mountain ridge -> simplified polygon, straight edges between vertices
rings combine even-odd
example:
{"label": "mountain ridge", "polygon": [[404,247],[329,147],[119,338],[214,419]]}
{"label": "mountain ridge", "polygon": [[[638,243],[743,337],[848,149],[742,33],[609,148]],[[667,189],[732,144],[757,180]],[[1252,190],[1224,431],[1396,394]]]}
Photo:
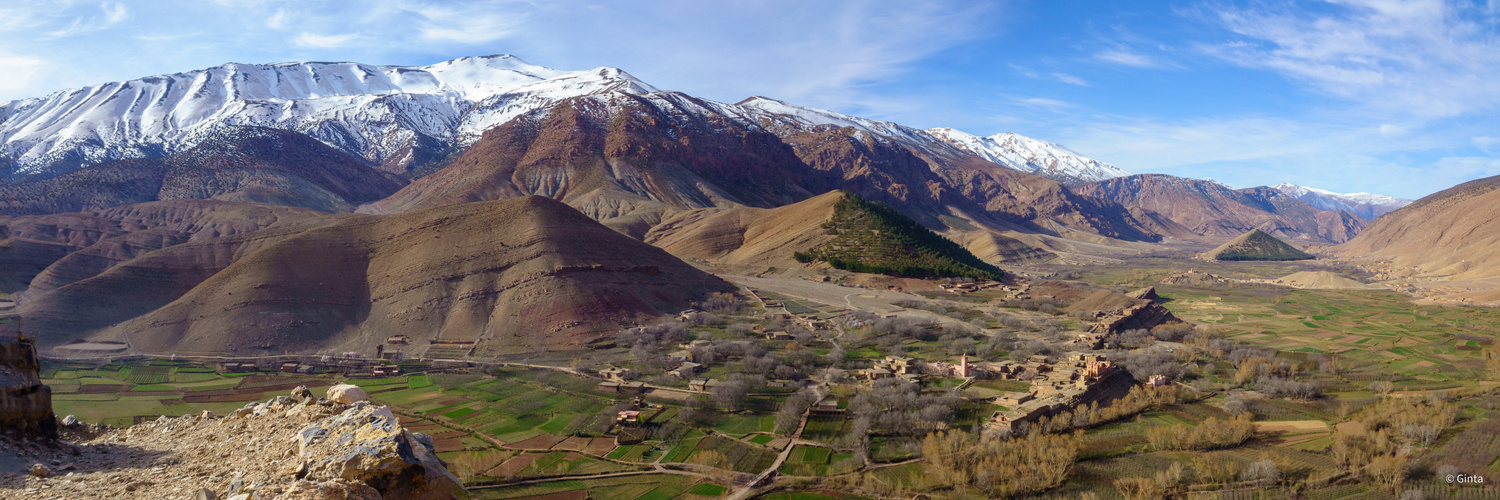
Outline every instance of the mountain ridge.
{"label": "mountain ridge", "polygon": [[[255,125],[300,131],[395,173],[418,167],[408,161],[425,140],[436,140],[445,148],[460,147],[475,140],[480,133],[519,114],[573,96],[605,91],[648,92],[657,90],[616,67],[569,72],[532,65],[508,55],[461,58],[425,66],[383,66],[348,62],[326,63],[227,64],[216,67],[58,91],[42,97],[12,101],[0,106],[0,154],[13,166],[0,177],[50,176],[110,160],[158,157],[188,149],[205,135],[225,126]],[[430,150],[428,156],[442,156]]]}
{"label": "mountain ridge", "polygon": [[1344,210],[1366,220],[1372,221],[1385,214],[1410,204],[1414,201],[1390,196],[1368,193],[1353,193],[1343,194],[1321,189],[1301,186],[1284,182],[1270,187],[1294,198],[1301,200],[1321,210]]}
{"label": "mountain ridge", "polygon": [[976,136],[950,128],[932,128],[926,130],[936,137],[991,161],[1017,170],[1047,177],[1071,186],[1086,183],[1131,175],[1116,166],[1086,157],[1058,144],[1007,132],[985,137]]}
{"label": "mountain ridge", "polygon": [[1274,236],[1295,240],[1323,243],[1340,243],[1347,241],[1365,227],[1366,222],[1346,212],[1320,210],[1271,188],[1253,188],[1236,190],[1215,181],[1182,178],[1161,174],[1139,174],[1079,185],[1076,189],[1083,196],[1091,196],[1162,215],[1182,225],[1195,234],[1213,238],[1232,238],[1254,229],[1262,229]]}

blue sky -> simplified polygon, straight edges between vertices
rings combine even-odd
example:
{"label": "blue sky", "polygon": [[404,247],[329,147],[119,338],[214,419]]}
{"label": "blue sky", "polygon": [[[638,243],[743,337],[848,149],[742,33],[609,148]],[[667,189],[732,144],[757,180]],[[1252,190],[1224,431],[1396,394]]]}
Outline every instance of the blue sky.
{"label": "blue sky", "polygon": [[0,99],[25,98],[67,88],[237,62],[255,63],[314,60],[420,65],[467,55],[510,53],[535,64],[564,69],[618,66],[654,85],[731,103],[754,94],[920,127],[949,126],[980,135],[1011,131],[1053,141],[1134,172],[1158,172],[1217,180],[1238,187],[1290,182],[1343,192],[1366,191],[1414,198],[1475,178],[1500,174],[1500,35],[1500,5],[1482,1],[1175,1],[1161,2],[787,1],[643,2],[374,0],[363,2],[301,0],[5,1],[0,14]]}

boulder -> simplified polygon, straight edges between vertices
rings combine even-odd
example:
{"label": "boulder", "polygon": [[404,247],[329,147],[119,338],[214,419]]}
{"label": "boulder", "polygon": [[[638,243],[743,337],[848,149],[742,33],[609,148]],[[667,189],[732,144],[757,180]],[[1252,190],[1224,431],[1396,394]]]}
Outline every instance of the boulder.
{"label": "boulder", "polygon": [[299,403],[306,403],[309,401],[314,399],[312,392],[305,385],[301,385],[291,391],[291,397]]}
{"label": "boulder", "polygon": [[368,396],[363,389],[353,385],[345,384],[338,384],[329,388],[327,392],[326,399],[339,404],[351,404],[362,401],[368,400]]}
{"label": "boulder", "polygon": [[302,459],[309,464],[303,477],[309,481],[345,480],[362,482],[374,488],[382,497],[421,500],[467,498],[461,483],[437,457],[430,438],[405,430],[389,408],[359,401],[342,413],[316,421],[300,430],[295,436]]}
{"label": "boulder", "polygon": [[67,415],[62,419],[61,424],[64,426],[72,426],[78,424],[78,421],[75,415]]}

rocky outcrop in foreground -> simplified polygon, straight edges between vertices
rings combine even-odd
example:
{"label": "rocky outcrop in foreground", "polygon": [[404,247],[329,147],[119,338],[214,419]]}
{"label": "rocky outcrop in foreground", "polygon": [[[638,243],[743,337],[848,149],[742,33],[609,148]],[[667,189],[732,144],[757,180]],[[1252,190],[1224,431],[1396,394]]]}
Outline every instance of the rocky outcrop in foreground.
{"label": "rocky outcrop in foreground", "polygon": [[0,338],[0,434],[0,438],[13,441],[42,440],[51,440],[57,437],[56,419],[51,408],[51,392],[49,387],[41,383],[39,372],[40,367],[35,346],[35,340],[18,335],[8,334]]}
{"label": "rocky outcrop in foreground", "polygon": [[225,417],[204,414],[161,419],[124,429],[76,424],[62,426],[63,435],[76,438],[76,446],[62,446],[49,456],[33,455],[39,463],[23,472],[0,473],[0,495],[6,498],[287,500],[442,499],[468,498],[461,484],[435,455],[432,438],[405,430],[388,408],[362,401],[344,405],[315,397],[305,388],[297,388],[290,397],[284,395],[263,403],[251,403]]}

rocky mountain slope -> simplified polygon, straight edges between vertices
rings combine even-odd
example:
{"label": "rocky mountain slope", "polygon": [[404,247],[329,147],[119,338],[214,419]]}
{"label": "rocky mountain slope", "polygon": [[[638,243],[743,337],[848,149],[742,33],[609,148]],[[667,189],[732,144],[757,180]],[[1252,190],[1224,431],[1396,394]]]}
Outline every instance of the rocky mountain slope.
{"label": "rocky mountain slope", "polygon": [[1381,217],[1357,237],[1333,250],[1336,254],[1351,258],[1374,258],[1390,260],[1393,268],[1411,270],[1420,275],[1466,278],[1487,278],[1500,276],[1500,214],[1500,175],[1468,182],[1428,196]]}
{"label": "rocky mountain slope", "polygon": [[332,212],[350,212],[355,205],[384,198],[407,183],[403,178],[374,169],[361,160],[345,154],[301,133],[260,127],[226,127],[215,132],[190,149],[166,157],[112,161],[51,177],[30,179],[0,186],[0,214],[17,215],[86,211],[157,200],[188,199],[212,199],[269,203]]}
{"label": "rocky mountain slope", "polygon": [[461,342],[488,353],[578,346],[630,324],[686,308],[690,301],[728,285],[656,248],[618,234],[562,204],[543,197],[531,196],[488,203],[469,203],[388,216],[321,216],[293,229],[277,227],[239,235],[193,241],[150,252],[90,277],[30,299],[19,308],[29,328],[49,346],[84,337],[123,341],[142,352],[214,353],[301,352],[329,349],[372,352],[390,331],[410,332],[412,345],[425,348],[429,341]]}
{"label": "rocky mountain slope", "polygon": [[942,217],[959,213],[991,226],[1049,233],[1073,230],[1125,240],[1148,241],[1160,238],[1155,221],[1137,219],[1124,207],[1074,194],[1055,181],[1006,168],[937,140],[920,130],[797,107],[760,97],[733,105],[702,100],[672,91],[647,94],[600,94],[571,99],[549,109],[532,112],[492,130],[448,167],[418,180],[386,199],[362,209],[377,214],[534,193],[558,199],[625,233],[640,237],[652,226],[677,212],[699,208],[749,206],[767,208],[794,203],[833,189],[844,189],[897,207],[928,226],[945,227]]}
{"label": "rocky mountain slope", "polygon": [[1288,183],[1282,183],[1271,187],[1291,197],[1305,202],[1320,210],[1341,210],[1349,212],[1363,219],[1372,221],[1384,214],[1395,210],[1410,204],[1413,200],[1403,199],[1382,195],[1367,193],[1356,193],[1342,194],[1320,189],[1300,186]]}
{"label": "rocky mountain slope", "polygon": [[940,139],[992,162],[1025,172],[1031,173],[1072,185],[1131,175],[1116,166],[1086,157],[1057,144],[1010,133],[1002,133],[987,137],[976,136],[950,128],[933,128],[926,131]]}
{"label": "rocky mountain slope", "polygon": [[1203,254],[1203,258],[1213,260],[1238,261],[1280,261],[1313,259],[1313,256],[1294,247],[1256,228],[1210,251]]}
{"label": "rocky mountain slope", "polygon": [[252,125],[302,132],[393,173],[408,172],[476,140],[481,132],[521,114],[575,96],[604,91],[647,92],[655,89],[614,68],[567,72],[531,65],[509,55],[462,58],[421,67],[385,66],[349,63],[226,64],[218,67],[60,91],[47,96],[0,104],[0,160],[10,165],[0,178],[56,175],[110,160],[159,157],[189,149],[222,127]]}
{"label": "rocky mountain slope", "polygon": [[1079,185],[1076,189],[1080,194],[1159,214],[1181,225],[1193,233],[1214,239],[1235,237],[1253,229],[1261,229],[1277,238],[1317,243],[1340,243],[1347,241],[1365,227],[1366,222],[1347,212],[1320,210],[1271,188],[1255,188],[1236,190],[1212,181],[1183,178],[1159,174],[1142,174]]}

